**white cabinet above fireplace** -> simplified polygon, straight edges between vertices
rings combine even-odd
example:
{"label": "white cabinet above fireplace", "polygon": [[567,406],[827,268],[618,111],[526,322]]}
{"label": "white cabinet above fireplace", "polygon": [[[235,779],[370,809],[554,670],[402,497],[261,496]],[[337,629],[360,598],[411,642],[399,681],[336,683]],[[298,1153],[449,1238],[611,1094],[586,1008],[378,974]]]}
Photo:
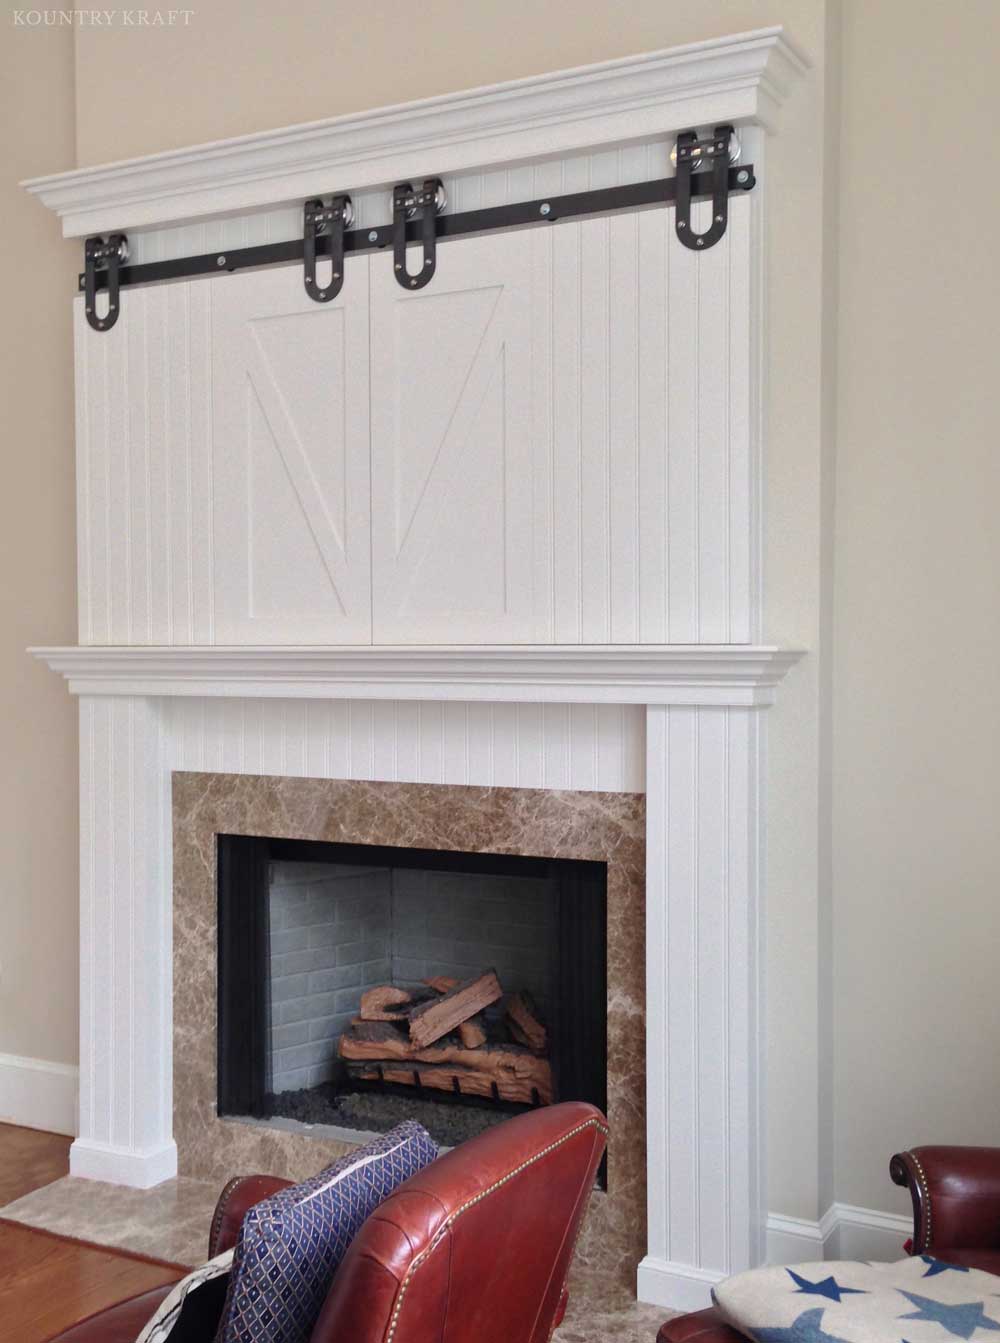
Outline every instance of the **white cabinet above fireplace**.
{"label": "white cabinet above fireplace", "polygon": [[306,296],[297,265],[128,290],[117,326],[100,334],[76,317],[82,644],[292,645],[745,643],[754,639],[757,608],[756,434],[751,405],[754,353],[753,197],[733,197],[726,237],[704,255],[678,245],[671,211],[660,209],[454,241],[441,248],[434,283],[410,293],[395,283],[390,252],[347,258],[344,289],[334,302],[319,305]]}

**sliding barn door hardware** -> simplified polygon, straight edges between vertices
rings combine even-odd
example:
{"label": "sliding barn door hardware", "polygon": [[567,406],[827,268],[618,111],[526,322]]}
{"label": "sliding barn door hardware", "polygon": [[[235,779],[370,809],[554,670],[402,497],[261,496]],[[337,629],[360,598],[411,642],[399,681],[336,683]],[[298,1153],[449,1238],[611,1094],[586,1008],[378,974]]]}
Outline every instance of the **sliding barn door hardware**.
{"label": "sliding barn door hardware", "polygon": [[[344,230],[349,228],[354,216],[352,201],[349,195],[337,195],[327,205],[320,198],[305,201],[303,225],[303,274],[306,293],[317,302],[329,302],[341,292],[344,276]],[[326,237],[332,266],[330,284],[324,288],[319,285],[316,276],[317,240]]]}
{"label": "sliding barn door hardware", "polygon": [[[419,289],[428,284],[436,271],[436,216],[444,210],[447,200],[443,183],[437,178],[427,178],[419,191],[415,191],[410,183],[397,184],[393,193],[393,254],[395,279],[405,289]],[[415,275],[407,270],[407,222],[418,219],[422,248],[421,267]]]}
{"label": "sliding barn door hardware", "polygon": [[[121,266],[128,258],[128,245],[126,235],[122,233],[114,233],[105,238],[96,236],[87,239],[85,243],[85,271],[81,280],[85,296],[85,315],[90,326],[97,331],[106,331],[115,325],[120,311],[119,291]],[[98,279],[99,272],[104,279],[108,300],[108,308],[105,317],[99,317],[97,309]]]}
{"label": "sliding barn door hardware", "polygon": [[[344,279],[343,257],[393,248],[394,273],[401,286],[411,291],[422,287],[434,272],[437,244],[456,238],[526,227],[678,204],[677,232],[687,246],[702,250],[722,237],[727,217],[727,194],[752,190],[756,183],[752,164],[727,165],[726,155],[703,156],[712,166],[709,171],[687,171],[688,156],[679,154],[677,176],[450,214],[439,212],[444,208],[443,189],[438,190],[438,179],[428,179],[422,192],[393,192],[393,222],[376,228],[352,228],[346,212],[342,229],[337,219],[316,219],[311,232],[306,218],[302,238],[129,266],[125,234],[86,240],[85,272],[78,277],[78,289],[86,295],[87,319],[96,331],[108,330],[118,316],[118,289],[279,265],[303,264],[307,292],[322,303],[334,296],[334,286]],[[722,215],[700,239],[690,231],[690,201],[704,197],[713,198],[713,216]],[[315,284],[315,261],[329,257],[340,275],[314,295],[309,288],[310,276]],[[401,249],[401,244],[422,244],[422,268],[416,275],[409,275]],[[110,310],[103,320],[96,317],[95,292],[98,278],[106,279]],[[331,204],[315,212],[318,216],[334,209],[336,201],[349,201],[348,197],[334,197]],[[433,183],[433,205],[421,204],[418,197],[425,196]],[[686,229],[679,228],[683,197]],[[700,154],[689,159],[693,169],[703,158]],[[396,210],[397,193],[403,198],[401,208]],[[720,176],[726,186],[720,197]]]}
{"label": "sliding barn door hardware", "polygon": [[[730,165],[738,161],[740,147],[731,124],[715,126],[712,137],[699,139],[696,131],[686,131],[679,135],[671,156],[676,166],[676,195],[675,230],[682,245],[695,250],[706,250],[719,241],[725,233],[728,220],[728,189]],[[712,221],[708,229],[701,233],[694,232],[691,223],[692,180],[695,168],[708,163],[712,185]]]}

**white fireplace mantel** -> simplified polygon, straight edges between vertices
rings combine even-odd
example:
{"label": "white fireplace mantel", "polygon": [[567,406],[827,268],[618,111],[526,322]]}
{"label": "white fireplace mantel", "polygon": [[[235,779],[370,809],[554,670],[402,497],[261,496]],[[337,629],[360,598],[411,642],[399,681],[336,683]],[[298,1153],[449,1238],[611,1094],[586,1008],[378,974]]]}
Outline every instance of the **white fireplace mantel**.
{"label": "white fireplace mantel", "polygon": [[80,695],[463,701],[753,707],[773,703],[775,686],[802,654],[796,651],[757,645],[658,645],[524,646],[288,647],[106,647],[84,646],[36,648],[29,651],[66,678],[71,693]]}
{"label": "white fireplace mantel", "polygon": [[419,101],[33,179],[22,184],[60,217],[67,238],[110,228],[142,228],[293,202],[334,189],[382,186],[413,174],[415,154],[440,174],[600,147],[673,132],[679,127],[723,121],[773,127],[776,111],[809,62],[779,25]]}
{"label": "white fireplace mantel", "polygon": [[[162,289],[136,287],[114,332],[90,332],[77,302],[80,646],[32,649],[79,697],[81,765],[81,1127],[70,1157],[72,1174],[148,1188],[177,1173],[173,1118],[171,774],[213,762],[223,772],[433,783],[645,791],[646,809],[647,1254],[637,1272],[641,1299],[682,1310],[708,1305],[711,1284],[762,1261],[765,1208],[762,943],[767,706],[800,653],[763,644],[761,484],[765,395],[760,335],[763,188],[735,204],[726,241],[708,256],[677,247],[662,211],[586,268],[571,229],[540,231],[583,312],[592,281],[597,326],[624,351],[621,372],[571,310],[572,340],[552,324],[551,275],[539,262],[510,316],[523,374],[509,383],[528,419],[559,398],[598,427],[586,451],[576,430],[548,440],[520,425],[506,477],[525,486],[524,508],[501,497],[501,514],[525,523],[483,550],[505,603],[491,624],[462,626],[451,596],[416,636],[494,639],[494,644],[334,646],[337,634],[320,634],[315,601],[289,626],[251,620],[253,564],[309,570],[315,516],[329,505],[282,414],[270,436],[300,499],[290,514],[251,516],[226,449],[244,440],[245,333],[261,315],[317,320],[293,275],[288,296],[220,277]],[[476,201],[500,182],[508,204],[531,194],[514,167],[546,193],[565,171],[629,181],[634,150],[657,166],[677,129],[734,122],[762,166],[765,134],[807,62],[778,26],[417,102],[36,179],[25,187],[59,216],[66,237],[128,228],[135,258],[242,246],[246,236],[301,237],[301,200],[341,189],[359,193],[358,207],[384,210],[386,186],[434,171]],[[371,430],[366,364],[353,447],[374,516],[373,461],[387,499],[397,490],[393,436]],[[392,311],[373,259],[352,292],[362,352]],[[360,549],[355,610],[372,614],[371,535]],[[646,324],[605,311],[603,296],[619,281]],[[706,642],[516,644],[500,640],[605,637]],[[394,588],[376,628],[389,640],[413,637],[390,622],[402,601]],[[576,351],[534,380],[527,371],[540,350]],[[643,296],[671,290],[673,327]],[[514,269],[499,255],[490,262],[513,294]],[[585,385],[606,401],[600,415],[581,401]],[[290,588],[260,609],[287,614]],[[272,542],[259,553],[247,544],[248,526]],[[323,646],[276,645],[279,638],[324,638]],[[336,566],[343,552],[331,526],[324,533]],[[639,266],[650,263],[652,280],[638,292]],[[219,561],[244,555],[239,574]],[[475,461],[463,468],[480,489]]]}

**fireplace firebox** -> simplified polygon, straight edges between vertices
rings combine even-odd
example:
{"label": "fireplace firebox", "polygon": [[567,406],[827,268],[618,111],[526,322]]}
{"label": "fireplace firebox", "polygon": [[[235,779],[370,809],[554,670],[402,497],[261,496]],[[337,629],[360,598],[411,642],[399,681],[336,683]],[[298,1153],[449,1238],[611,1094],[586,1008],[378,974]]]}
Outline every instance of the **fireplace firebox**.
{"label": "fireplace firebox", "polygon": [[298,1121],[361,1133],[385,1131],[405,1117],[419,1118],[442,1145],[452,1145],[515,1113],[561,1100],[582,1099],[607,1109],[607,866],[599,862],[229,835],[218,836],[218,1114],[227,1116]]}

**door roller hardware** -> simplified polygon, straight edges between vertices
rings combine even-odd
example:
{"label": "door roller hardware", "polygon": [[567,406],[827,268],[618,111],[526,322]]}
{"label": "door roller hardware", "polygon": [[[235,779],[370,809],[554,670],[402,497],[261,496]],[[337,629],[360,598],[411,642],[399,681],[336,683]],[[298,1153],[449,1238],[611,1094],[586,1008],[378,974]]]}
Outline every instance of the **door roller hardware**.
{"label": "door roller hardware", "polygon": [[[717,125],[711,137],[699,139],[696,131],[685,131],[678,136],[672,157],[676,167],[676,195],[675,230],[681,243],[692,250],[705,250],[717,243],[725,233],[728,220],[728,190],[730,167],[739,158],[739,145],[731,125]],[[696,167],[709,166],[712,188],[712,221],[708,229],[696,234],[691,225],[692,178]]]}
{"label": "door roller hardware", "polygon": [[[410,183],[397,184],[393,193],[393,258],[395,279],[405,289],[420,289],[430,282],[436,269],[436,240],[437,236],[436,217],[445,208],[446,198],[443,184],[439,178],[427,178],[419,191],[415,191]],[[418,219],[419,232],[422,245],[421,267],[412,275],[407,268],[407,220]]]}
{"label": "door roller hardware", "polygon": [[[353,206],[349,195],[337,195],[326,205],[320,198],[306,201],[304,207],[303,242],[304,283],[307,294],[316,302],[328,302],[340,294],[344,278],[344,233],[353,221]],[[332,268],[330,284],[324,288],[319,285],[316,275],[317,241],[322,237],[327,239]]]}
{"label": "door roller hardware", "polygon": [[[344,257],[392,249],[394,276],[401,287],[412,292],[426,286],[435,274],[438,243],[505,230],[556,225],[561,221],[599,217],[672,205],[676,205],[675,231],[685,247],[703,252],[725,235],[729,194],[754,189],[753,165],[730,161],[737,143],[730,126],[718,126],[710,139],[700,141],[695,130],[680,135],[675,150],[676,176],[445,214],[445,189],[439,178],[426,178],[418,190],[409,183],[397,184],[392,193],[392,222],[376,227],[353,228],[351,197],[312,198],[304,203],[302,236],[283,241],[135,265],[128,264],[128,244],[123,232],[85,241],[85,268],[77,284],[85,294],[87,322],[98,332],[108,331],[118,318],[120,288],[194,278],[272,266],[301,264],[306,293],[321,304],[334,299],[344,285]],[[713,225],[698,235],[691,229],[691,201],[711,197]],[[330,283],[322,286],[317,279],[317,264],[322,257],[331,261]],[[108,311],[104,317],[97,316],[97,299],[102,289],[107,291]],[[420,265],[410,272],[407,256]]]}
{"label": "door roller hardware", "polygon": [[[90,326],[97,331],[106,331],[115,325],[120,311],[119,287],[120,267],[128,258],[128,245],[126,235],[122,233],[114,233],[105,238],[98,236],[88,238],[85,243],[85,264],[84,283],[85,315]],[[104,277],[108,301],[107,314],[100,318],[97,311],[98,272]]]}

